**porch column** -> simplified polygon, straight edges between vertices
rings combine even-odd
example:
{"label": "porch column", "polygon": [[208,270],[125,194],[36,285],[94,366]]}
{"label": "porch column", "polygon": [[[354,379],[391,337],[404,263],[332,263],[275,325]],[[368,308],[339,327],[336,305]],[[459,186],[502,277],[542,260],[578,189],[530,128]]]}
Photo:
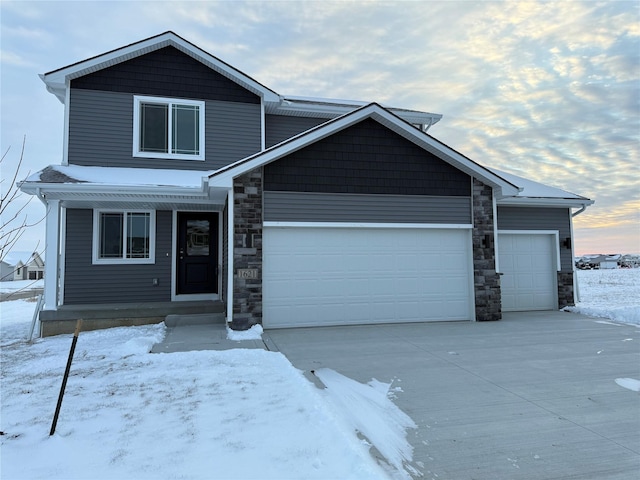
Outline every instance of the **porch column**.
{"label": "porch column", "polygon": [[44,310],[57,310],[59,291],[59,269],[60,235],[60,200],[47,200],[46,226],[45,247],[44,297]]}
{"label": "porch column", "polygon": [[234,282],[234,236],[235,232],[234,223],[234,191],[232,186],[228,191],[227,212],[227,287],[226,291],[227,297],[227,314],[226,319],[228,325],[233,321]]}

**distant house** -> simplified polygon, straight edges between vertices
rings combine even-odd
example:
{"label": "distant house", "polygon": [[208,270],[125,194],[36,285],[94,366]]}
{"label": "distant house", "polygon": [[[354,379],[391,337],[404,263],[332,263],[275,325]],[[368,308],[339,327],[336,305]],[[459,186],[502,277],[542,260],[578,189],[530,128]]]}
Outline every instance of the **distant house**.
{"label": "distant house", "polygon": [[28,253],[30,252],[10,252],[3,258],[0,274],[0,281],[38,280],[44,278],[44,261],[38,252]]}
{"label": "distant house", "polygon": [[14,271],[14,267],[4,260],[0,262],[0,281],[12,281],[13,279]]}
{"label": "distant house", "polygon": [[584,269],[617,269],[623,255],[617,254],[613,255],[589,255],[579,258],[576,263],[577,268]]}

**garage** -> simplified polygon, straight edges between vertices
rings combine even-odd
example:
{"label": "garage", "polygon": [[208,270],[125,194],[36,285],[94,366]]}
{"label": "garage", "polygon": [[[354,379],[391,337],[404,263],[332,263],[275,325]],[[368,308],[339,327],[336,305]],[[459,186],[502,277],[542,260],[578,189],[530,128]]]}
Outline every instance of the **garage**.
{"label": "garage", "polygon": [[546,233],[499,233],[499,267],[502,274],[501,281],[502,311],[506,312],[513,311],[550,310],[558,308],[557,295],[557,235]]}
{"label": "garage", "polygon": [[471,251],[471,232],[467,229],[400,228],[396,225],[390,228],[318,227],[265,227],[263,234],[263,324],[267,328],[406,322],[469,320],[474,319],[473,278]]}

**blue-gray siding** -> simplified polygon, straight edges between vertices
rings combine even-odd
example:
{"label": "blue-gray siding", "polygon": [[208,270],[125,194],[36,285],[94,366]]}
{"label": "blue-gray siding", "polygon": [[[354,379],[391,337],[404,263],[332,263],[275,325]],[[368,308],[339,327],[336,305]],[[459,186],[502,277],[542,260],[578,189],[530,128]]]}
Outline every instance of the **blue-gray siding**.
{"label": "blue-gray siding", "polygon": [[70,106],[68,164],[95,166],[177,169],[192,170],[214,170],[260,151],[261,137],[260,105],[207,100],[205,106],[205,161],[160,159],[152,159],[133,157],[133,94],[80,89],[72,89]]}
{"label": "blue-gray siding", "polygon": [[329,119],[291,116],[273,115],[266,115],[265,120],[265,126],[266,148],[270,147],[318,125],[326,122]]}
{"label": "blue-gray siding", "polygon": [[264,167],[264,191],[271,191],[403,195],[450,196],[471,197],[471,180],[469,176],[372,119],[367,119],[291,154]]}
{"label": "blue-gray siding", "polygon": [[264,191],[264,221],[299,222],[358,222],[381,223],[428,223],[451,224],[471,224],[471,199],[464,197],[443,197],[388,195],[362,195]]}
{"label": "blue-gray siding", "polygon": [[[64,303],[69,305],[78,304],[138,303],[171,301],[171,275],[172,213],[168,211],[158,211],[156,218],[156,255],[155,264],[145,265],[92,265],[92,245],[93,209],[68,209],[66,213],[66,226]],[[159,286],[152,286],[153,278],[159,278]]]}
{"label": "blue-gray siding", "polygon": [[557,230],[559,233],[561,265],[561,270],[567,272],[573,271],[573,259],[571,253],[571,249],[563,246],[564,239],[571,237],[570,220],[570,210],[565,208],[523,207],[498,206],[497,212],[498,220],[497,224],[499,230]]}

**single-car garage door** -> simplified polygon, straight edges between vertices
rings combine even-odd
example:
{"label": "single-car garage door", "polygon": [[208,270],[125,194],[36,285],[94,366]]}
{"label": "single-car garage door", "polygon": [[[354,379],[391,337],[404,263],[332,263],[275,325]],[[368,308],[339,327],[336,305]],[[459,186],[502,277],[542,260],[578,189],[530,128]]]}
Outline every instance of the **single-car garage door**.
{"label": "single-car garage door", "polygon": [[265,227],[263,234],[263,323],[266,328],[352,324],[457,320],[469,320],[473,318],[473,282],[470,252],[471,248],[470,231],[461,229],[367,228]]}
{"label": "single-car garage door", "polygon": [[499,262],[500,270],[503,274],[501,278],[502,311],[552,310],[558,308],[557,297],[556,252],[555,253],[556,236],[548,234],[499,234]]}

